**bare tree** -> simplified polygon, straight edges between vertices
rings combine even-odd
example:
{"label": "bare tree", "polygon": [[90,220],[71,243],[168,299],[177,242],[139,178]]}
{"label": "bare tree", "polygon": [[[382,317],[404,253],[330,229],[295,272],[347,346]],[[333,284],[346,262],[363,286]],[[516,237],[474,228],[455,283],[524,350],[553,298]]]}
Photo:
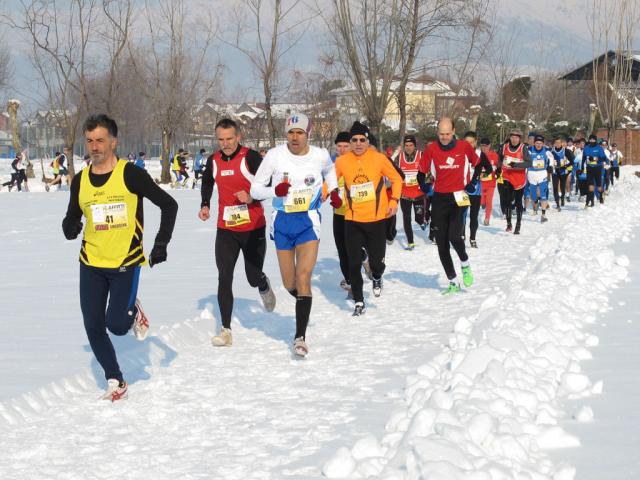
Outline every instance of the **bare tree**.
{"label": "bare tree", "polygon": [[[76,104],[76,99],[83,105],[88,105],[86,90],[86,84],[88,77],[88,65],[87,58],[90,39],[97,12],[97,0],[74,0],[67,3],[64,11],[55,0],[21,1],[20,18],[5,18],[12,27],[27,34],[31,45],[31,58],[40,79],[45,88],[50,108],[58,123],[64,129],[64,146],[73,150],[79,122],[80,106]],[[68,167],[71,177],[75,174],[73,161],[70,159]]]}
{"label": "bare tree", "polygon": [[229,32],[221,32],[220,40],[238,50],[251,62],[260,80],[265,100],[265,112],[271,148],[276,145],[276,129],[271,108],[277,91],[282,58],[298,44],[305,31],[305,27],[310,20],[299,14],[305,10],[301,0],[240,0],[238,9],[234,11],[235,15],[234,19],[231,23],[233,30],[228,38]]}
{"label": "bare tree", "polygon": [[0,91],[8,86],[13,73],[12,69],[10,52],[6,46],[2,45],[0,48]]}
{"label": "bare tree", "polygon": [[612,2],[605,0],[592,0],[592,6],[588,23],[591,33],[594,58],[593,63],[593,82],[595,101],[607,127],[609,138],[614,134],[621,118],[629,109],[630,100],[636,97],[638,87],[637,74],[634,83],[633,72],[633,45],[634,37],[637,32],[637,25],[640,20],[640,3],[636,0],[619,0]]}
{"label": "bare tree", "polygon": [[145,10],[148,33],[148,42],[135,46],[130,43],[130,57],[140,81],[145,83],[144,96],[151,105],[152,122],[162,133],[162,168],[161,181],[168,184],[171,180],[170,171],[170,152],[178,134],[190,131],[192,127],[192,112],[198,98],[207,98],[218,81],[221,68],[219,64],[211,67],[207,56],[210,50],[216,30],[210,17],[205,19],[206,23],[187,23],[185,2],[181,0],[162,0],[157,4],[152,5],[147,1]]}
{"label": "bare tree", "polygon": [[404,40],[403,20],[408,18],[408,12],[412,10],[414,3],[398,0],[332,0],[333,16],[324,16],[334,41],[338,57],[346,73],[358,94],[362,110],[374,133],[379,134],[387,107],[391,99],[393,83],[403,59]]}

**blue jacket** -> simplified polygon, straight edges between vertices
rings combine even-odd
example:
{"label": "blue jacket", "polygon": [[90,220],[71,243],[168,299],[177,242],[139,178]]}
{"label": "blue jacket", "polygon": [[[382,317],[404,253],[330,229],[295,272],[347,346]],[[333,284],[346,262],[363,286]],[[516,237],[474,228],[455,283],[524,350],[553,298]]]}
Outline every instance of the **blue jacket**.
{"label": "blue jacket", "polygon": [[[532,165],[528,170],[533,171],[538,171],[547,170],[549,166],[548,150],[546,146],[543,146],[541,150],[537,150],[534,145],[529,148],[529,154]],[[542,160],[543,163],[542,166],[538,166]]]}
{"label": "blue jacket", "polygon": [[203,170],[204,166],[206,163],[206,158],[203,154],[199,153],[198,153],[195,158],[194,163],[194,171],[198,171]]}
{"label": "blue jacket", "polygon": [[586,164],[589,166],[594,166],[596,165],[601,166],[608,162],[608,158],[604,150],[601,145],[597,145],[593,146],[587,144],[584,149],[583,154],[583,158],[586,159]]}
{"label": "blue jacket", "polygon": [[144,170],[145,168],[145,163],[143,158],[141,157],[137,157],[134,163],[135,166]]}

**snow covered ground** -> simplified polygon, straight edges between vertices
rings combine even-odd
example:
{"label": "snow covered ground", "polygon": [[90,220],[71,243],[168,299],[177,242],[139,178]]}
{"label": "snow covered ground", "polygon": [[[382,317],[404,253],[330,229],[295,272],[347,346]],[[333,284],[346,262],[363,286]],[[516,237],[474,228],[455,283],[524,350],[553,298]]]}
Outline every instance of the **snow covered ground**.
{"label": "snow covered ground", "polygon": [[[0,449],[0,479],[111,479],[115,478],[248,479],[378,478],[385,479],[503,479],[640,478],[639,456],[637,391],[633,383],[639,356],[633,314],[639,302],[617,295],[633,285],[623,281],[640,276],[640,254],[633,251],[635,227],[640,223],[640,181],[623,167],[623,179],[604,205],[584,212],[574,201],[543,225],[527,215],[520,238],[506,234],[498,217],[478,234],[479,249],[469,252],[477,284],[452,298],[439,295],[444,281],[436,250],[419,230],[416,251],[405,252],[401,225],[397,243],[388,248],[384,292],[377,300],[366,290],[367,314],[355,320],[350,315],[353,306],[344,299],[331,231],[330,210],[325,206],[321,249],[313,280],[314,303],[308,337],[311,353],[305,361],[293,359],[290,345],[294,327],[294,302],[281,286],[273,246],[269,244],[265,269],[276,290],[278,304],[274,313],[263,313],[257,293],[248,287],[239,261],[235,283],[234,347],[225,350],[210,347],[210,336],[219,327],[213,254],[214,224],[198,221],[199,191],[175,190],[180,209],[167,263],[142,273],[140,296],[153,325],[150,338],[140,344],[130,336],[116,339],[116,346],[130,389],[130,399],[114,405],[96,400],[105,382],[87,347],[77,296],[79,241],[66,242],[59,228],[69,193],[0,194],[3,274],[0,278],[0,303],[6,318],[0,324]],[[159,216],[153,205],[146,206],[147,249],[151,246]],[[601,438],[619,442],[603,452]],[[602,464],[591,451],[607,457]]]}

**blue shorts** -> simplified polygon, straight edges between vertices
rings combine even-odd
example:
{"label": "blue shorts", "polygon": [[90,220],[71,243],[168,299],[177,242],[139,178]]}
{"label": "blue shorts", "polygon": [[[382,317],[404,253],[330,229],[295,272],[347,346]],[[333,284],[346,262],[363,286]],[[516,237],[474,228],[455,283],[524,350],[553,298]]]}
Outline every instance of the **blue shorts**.
{"label": "blue shorts", "polygon": [[308,212],[286,213],[284,211],[274,210],[272,217],[272,231],[271,236],[275,243],[276,250],[291,250],[298,245],[312,241],[319,240],[320,236],[320,214],[318,210],[309,210]]}
{"label": "blue shorts", "polygon": [[548,185],[548,181],[545,181],[538,184],[539,185],[529,184],[529,187],[531,199],[534,203],[538,198],[538,188],[540,192],[539,200],[548,200],[549,192]]}
{"label": "blue shorts", "polygon": [[523,189],[524,191],[523,196],[524,194],[524,198],[530,198],[530,185],[528,181],[527,181]]}

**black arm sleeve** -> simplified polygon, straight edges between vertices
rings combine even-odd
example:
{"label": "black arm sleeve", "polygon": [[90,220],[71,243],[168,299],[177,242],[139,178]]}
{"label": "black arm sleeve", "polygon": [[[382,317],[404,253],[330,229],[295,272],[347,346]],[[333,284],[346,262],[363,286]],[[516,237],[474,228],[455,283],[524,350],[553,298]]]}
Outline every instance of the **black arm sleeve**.
{"label": "black arm sleeve", "polygon": [[213,154],[207,158],[204,170],[202,179],[201,194],[201,207],[210,207],[210,202],[214,187],[215,181],[213,177]]}
{"label": "black arm sleeve", "polygon": [[573,152],[567,149],[565,149],[565,155],[569,162],[570,161],[572,165],[574,161],[575,160],[575,156]]}
{"label": "black arm sleeve", "polygon": [[82,175],[80,174],[76,174],[73,179],[70,188],[70,196],[67,211],[62,223],[62,229],[66,239],[71,240],[75,238],[71,233],[73,229],[72,227],[80,221],[83,215],[79,205],[79,195],[80,183]]}
{"label": "black arm sleeve", "polygon": [[404,173],[396,163],[394,163],[394,161],[387,157],[386,157],[391,164],[394,168],[399,174],[401,176],[402,180],[405,180],[405,175]]}
{"label": "black arm sleeve", "polygon": [[493,168],[487,157],[484,152],[480,152],[480,162],[476,165],[471,181],[476,182],[479,178],[483,170],[488,174],[493,173]]}
{"label": "black arm sleeve", "polygon": [[245,158],[248,168],[249,172],[253,175],[255,175],[262,161],[262,158],[258,152],[250,149]]}
{"label": "black arm sleeve", "polygon": [[167,193],[158,186],[145,170],[135,167],[133,163],[128,163],[125,167],[124,176],[125,183],[128,189],[133,193],[149,199],[153,203],[161,209],[161,218],[159,230],[156,236],[155,243],[166,245],[170,241],[175,224],[178,208],[177,202]]}

